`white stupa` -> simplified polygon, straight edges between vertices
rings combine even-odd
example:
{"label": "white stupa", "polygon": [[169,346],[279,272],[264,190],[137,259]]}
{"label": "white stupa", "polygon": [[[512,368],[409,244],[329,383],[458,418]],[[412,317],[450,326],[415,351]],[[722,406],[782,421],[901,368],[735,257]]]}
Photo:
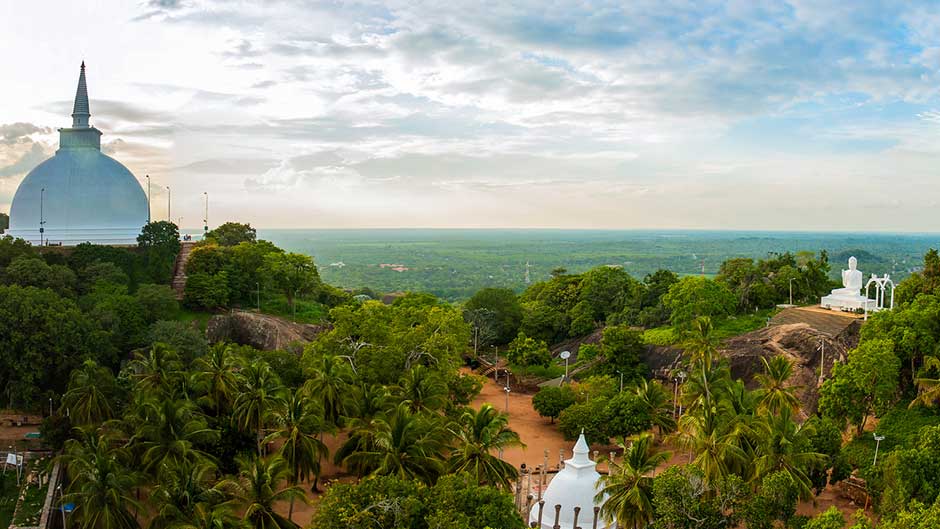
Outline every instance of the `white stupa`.
{"label": "white stupa", "polygon": [[72,127],[59,129],[60,145],[54,156],[44,161],[28,173],[17,189],[12,201],[8,235],[25,240],[35,245],[75,245],[85,242],[108,245],[134,245],[142,227],[149,221],[149,208],[147,198],[140,184],[135,177],[124,165],[101,152],[101,132],[89,124],[90,114],[84,63],[82,63],[72,116]]}
{"label": "white stupa", "polygon": [[[543,496],[545,503],[540,528],[545,529],[552,529],[555,522],[555,505],[561,505],[558,524],[561,529],[574,529],[574,507],[580,507],[578,527],[591,527],[594,514],[594,506],[600,507],[604,502],[595,503],[594,499],[598,489],[600,475],[596,469],[596,463],[589,458],[589,447],[582,432],[573,449],[573,457],[565,462],[564,467],[550,482]],[[530,512],[529,523],[538,522],[539,505],[535,504]],[[609,527],[616,527],[615,520]]]}

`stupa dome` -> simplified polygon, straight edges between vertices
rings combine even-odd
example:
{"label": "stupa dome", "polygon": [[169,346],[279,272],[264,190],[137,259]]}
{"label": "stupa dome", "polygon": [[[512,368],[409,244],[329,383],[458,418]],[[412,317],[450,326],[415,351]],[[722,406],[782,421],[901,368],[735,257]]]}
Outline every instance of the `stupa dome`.
{"label": "stupa dome", "polygon": [[[578,526],[590,527],[593,520],[595,505],[600,506],[603,502],[595,504],[595,496],[598,491],[598,483],[600,476],[596,469],[596,462],[589,459],[589,449],[583,433],[579,437],[573,449],[573,457],[565,461],[564,468],[550,481],[543,496],[544,506],[541,529],[551,529],[555,524],[555,505],[561,505],[558,521],[560,529],[574,529],[574,507],[580,507]],[[539,504],[532,506],[529,517],[529,523],[538,521]]]}
{"label": "stupa dome", "polygon": [[6,234],[25,239],[33,244],[53,244],[74,245],[86,242],[117,245],[136,244],[136,237],[149,219],[149,209],[146,195],[137,179],[124,165],[100,151],[101,132],[89,125],[89,107],[85,77],[85,67],[83,62],[74,105],[72,127],[60,129],[60,146],[53,157],[44,161],[27,174],[15,193],[10,209],[10,227]]}

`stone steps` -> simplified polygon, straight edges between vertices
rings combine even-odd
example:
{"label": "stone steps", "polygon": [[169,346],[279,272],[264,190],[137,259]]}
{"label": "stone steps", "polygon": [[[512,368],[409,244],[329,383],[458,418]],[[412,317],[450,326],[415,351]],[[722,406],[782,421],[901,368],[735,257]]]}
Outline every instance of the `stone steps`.
{"label": "stone steps", "polygon": [[186,283],[186,279],[185,268],[190,254],[196,242],[188,241],[181,243],[180,251],[177,256],[174,266],[174,276],[172,280],[171,285],[175,292],[177,300],[182,300]]}

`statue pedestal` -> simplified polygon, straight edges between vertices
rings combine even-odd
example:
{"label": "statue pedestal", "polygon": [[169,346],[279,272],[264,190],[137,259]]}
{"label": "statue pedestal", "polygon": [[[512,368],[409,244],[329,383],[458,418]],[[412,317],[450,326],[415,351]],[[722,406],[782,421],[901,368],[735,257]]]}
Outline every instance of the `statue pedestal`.
{"label": "statue pedestal", "polygon": [[864,296],[847,294],[833,293],[822,298],[820,304],[821,307],[833,310],[852,311],[861,310],[869,312],[873,312],[877,310],[877,301]]}

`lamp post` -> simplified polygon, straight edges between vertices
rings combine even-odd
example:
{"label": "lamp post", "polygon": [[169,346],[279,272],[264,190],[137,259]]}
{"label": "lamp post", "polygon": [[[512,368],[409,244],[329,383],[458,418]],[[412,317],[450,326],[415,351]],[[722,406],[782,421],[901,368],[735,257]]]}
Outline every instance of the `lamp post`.
{"label": "lamp post", "polygon": [[204,224],[204,233],[208,233],[208,207],[209,201],[207,192],[204,192],[205,203],[204,218],[203,220]]}
{"label": "lamp post", "polygon": [[52,416],[53,414],[53,398],[51,397],[49,397],[49,411],[50,409],[49,415]]}
{"label": "lamp post", "polygon": [[503,388],[505,393],[505,411],[508,416],[509,410],[509,395],[511,391],[510,387],[508,385]]}
{"label": "lamp post", "polygon": [[561,352],[559,356],[565,360],[565,371],[564,382],[567,382],[569,373],[568,372],[570,352],[566,350]]}
{"label": "lamp post", "polygon": [[151,214],[151,180],[149,174],[145,176],[147,183],[147,192],[148,214],[148,225],[152,221]]}
{"label": "lamp post", "polygon": [[877,433],[873,433],[874,438],[876,441],[876,448],[875,452],[872,466],[874,467],[877,462],[878,453],[881,441],[885,439],[884,435],[879,436]]}
{"label": "lamp post", "polygon": [[40,225],[39,229],[40,237],[40,247],[44,246],[44,224],[46,223],[44,219],[44,193],[45,189],[41,187],[40,196]]}
{"label": "lamp post", "polygon": [[789,304],[793,306],[793,290],[792,286],[793,284],[794,278],[790,278],[789,281]]}
{"label": "lamp post", "polygon": [[166,186],[166,189],[168,193],[167,204],[168,210],[167,217],[168,221],[172,222],[171,209],[171,190],[170,186]]}
{"label": "lamp post", "polygon": [[498,382],[498,365],[499,361],[498,352],[498,346],[494,346],[495,353],[494,374],[494,382]]}
{"label": "lamp post", "polygon": [[622,392],[623,388],[623,377],[624,373],[622,371],[618,370],[615,372],[619,373],[620,377],[620,383],[619,392]]}

